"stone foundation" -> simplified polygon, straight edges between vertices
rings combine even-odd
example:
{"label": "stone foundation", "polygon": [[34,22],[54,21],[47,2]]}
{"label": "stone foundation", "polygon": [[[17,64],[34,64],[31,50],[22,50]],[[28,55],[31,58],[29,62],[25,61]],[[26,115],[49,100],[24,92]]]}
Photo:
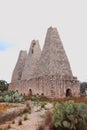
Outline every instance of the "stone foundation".
{"label": "stone foundation", "polygon": [[29,89],[31,89],[33,94],[37,94],[37,93],[41,95],[43,92],[44,96],[45,96],[49,98],[62,98],[66,97],[66,90],[69,89],[71,90],[72,96],[76,96],[75,97],[79,96],[80,90],[80,84],[76,77],[71,78],[71,77],[66,76],[62,76],[62,77],[58,75],[54,76],[44,76],[36,78],[34,78],[30,80],[26,81],[28,80],[24,80],[12,83],[9,86],[9,90],[16,90],[14,91],[18,90],[19,93],[22,94],[28,95],[29,91]]}

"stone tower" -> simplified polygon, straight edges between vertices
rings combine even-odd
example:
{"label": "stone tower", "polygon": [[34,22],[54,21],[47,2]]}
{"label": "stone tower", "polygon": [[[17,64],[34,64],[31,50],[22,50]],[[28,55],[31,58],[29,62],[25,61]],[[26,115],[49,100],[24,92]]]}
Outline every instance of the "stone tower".
{"label": "stone tower", "polygon": [[64,49],[59,35],[56,28],[53,28],[52,27],[48,28],[48,29],[46,37],[45,42],[43,49],[38,65],[37,74],[39,77],[42,76],[46,75],[50,76],[51,75],[55,75],[57,74],[62,76],[64,75],[71,76],[72,78],[72,73],[69,62]]}
{"label": "stone tower", "polygon": [[[19,58],[13,73],[12,80],[11,84],[9,86],[9,90],[18,90],[18,92],[24,94],[28,95],[29,90],[31,89],[33,95],[39,93],[40,95],[43,94],[47,97],[50,98],[54,99],[67,97],[68,96],[79,96],[80,90],[80,83],[77,78],[73,76],[70,65],[61,40],[56,28],[55,28],[49,27],[51,28],[48,28],[44,46],[42,52],[41,51],[39,44],[39,42],[34,40],[32,41],[28,55],[28,57],[26,53],[22,51],[19,56]],[[19,82],[16,81],[20,80],[19,81]]]}
{"label": "stone tower", "polygon": [[28,80],[34,77],[35,77],[35,73],[37,65],[38,62],[41,55],[41,51],[39,43],[39,41],[37,41],[33,40],[31,44],[29,52],[26,60],[23,72],[22,76],[22,80]]}
{"label": "stone tower", "polygon": [[12,81],[10,82],[18,82],[16,81],[21,80],[22,74],[24,68],[25,62],[27,56],[27,52],[26,51],[22,51],[22,49],[19,54],[18,60],[14,69],[12,76]]}

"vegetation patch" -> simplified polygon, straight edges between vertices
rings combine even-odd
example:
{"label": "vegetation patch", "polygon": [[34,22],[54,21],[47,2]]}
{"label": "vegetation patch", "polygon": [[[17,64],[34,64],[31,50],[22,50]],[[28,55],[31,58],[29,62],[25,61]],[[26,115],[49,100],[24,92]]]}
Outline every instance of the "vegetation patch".
{"label": "vegetation patch", "polygon": [[21,97],[17,91],[4,91],[6,92],[1,93],[3,92],[0,92],[0,102],[4,102],[13,103],[23,103],[24,101],[24,99],[22,95]]}
{"label": "vegetation patch", "polygon": [[74,103],[74,101],[66,101],[68,102],[60,103],[56,103],[55,106],[53,114],[53,123],[56,128],[60,128],[68,130],[70,129],[73,130],[84,130],[84,128],[87,124],[87,105],[83,103]]}

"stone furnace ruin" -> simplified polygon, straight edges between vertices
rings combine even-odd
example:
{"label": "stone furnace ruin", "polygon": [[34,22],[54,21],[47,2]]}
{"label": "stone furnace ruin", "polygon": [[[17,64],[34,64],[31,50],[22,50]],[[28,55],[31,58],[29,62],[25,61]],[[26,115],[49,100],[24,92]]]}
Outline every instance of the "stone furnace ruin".
{"label": "stone furnace ruin", "polygon": [[80,88],[80,84],[76,77],[73,76],[69,62],[59,35],[57,29],[55,28],[49,27],[51,28],[48,28],[47,32],[44,46],[42,51],[41,51],[39,43],[39,41],[37,41],[33,40],[31,44],[30,49],[28,55],[26,51],[20,51],[19,57],[13,72],[12,76],[12,80],[9,86],[9,89],[12,90],[18,90],[19,93],[27,95],[31,89],[33,95],[34,94],[45,94],[43,95],[49,98],[63,98],[67,96],[79,96]]}

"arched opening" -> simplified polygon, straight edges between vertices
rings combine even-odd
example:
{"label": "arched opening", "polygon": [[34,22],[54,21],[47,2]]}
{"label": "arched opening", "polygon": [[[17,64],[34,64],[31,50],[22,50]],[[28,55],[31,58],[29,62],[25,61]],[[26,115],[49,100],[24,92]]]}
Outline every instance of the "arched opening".
{"label": "arched opening", "polygon": [[32,96],[32,89],[29,89],[28,96]]}
{"label": "arched opening", "polygon": [[72,97],[72,92],[70,88],[66,89],[66,97]]}

